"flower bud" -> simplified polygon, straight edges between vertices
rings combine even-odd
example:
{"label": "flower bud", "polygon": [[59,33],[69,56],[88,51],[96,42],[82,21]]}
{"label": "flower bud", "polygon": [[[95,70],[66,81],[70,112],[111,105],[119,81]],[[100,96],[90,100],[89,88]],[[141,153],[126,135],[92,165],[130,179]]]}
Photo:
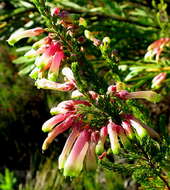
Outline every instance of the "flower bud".
{"label": "flower bud", "polygon": [[116,89],[116,85],[110,85],[107,90],[107,94],[115,94],[117,90]]}
{"label": "flower bud", "polygon": [[93,41],[94,37],[92,33],[93,32],[91,32],[87,30],[85,30],[84,33],[85,37],[90,40]]}
{"label": "flower bud", "polygon": [[103,40],[104,45],[105,44],[109,44],[111,41],[109,37],[104,37]]}

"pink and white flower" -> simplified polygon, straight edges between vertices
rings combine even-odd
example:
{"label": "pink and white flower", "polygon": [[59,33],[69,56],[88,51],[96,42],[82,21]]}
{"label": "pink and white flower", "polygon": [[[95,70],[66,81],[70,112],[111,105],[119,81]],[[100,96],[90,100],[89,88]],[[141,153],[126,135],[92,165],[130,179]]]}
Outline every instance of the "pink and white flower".
{"label": "pink and white flower", "polygon": [[43,28],[39,27],[31,29],[28,30],[25,30],[21,29],[12,34],[8,40],[7,40],[10,45],[13,45],[20,40],[24,38],[26,38],[40,35],[41,34],[45,31]]}
{"label": "pink and white flower", "polygon": [[80,134],[75,143],[64,165],[64,176],[78,176],[81,171],[82,170],[85,157],[88,150],[90,139],[91,133],[88,129],[84,129]]}

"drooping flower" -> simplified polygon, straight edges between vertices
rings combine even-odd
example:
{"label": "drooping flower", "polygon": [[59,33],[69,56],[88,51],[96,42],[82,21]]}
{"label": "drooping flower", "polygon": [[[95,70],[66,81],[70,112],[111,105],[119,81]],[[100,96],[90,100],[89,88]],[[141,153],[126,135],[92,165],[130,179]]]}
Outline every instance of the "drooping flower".
{"label": "drooping flower", "polygon": [[96,154],[100,155],[101,154],[104,152],[104,146],[106,139],[106,138],[108,134],[107,128],[108,127],[104,126],[100,129],[100,135],[99,140],[96,146]]}
{"label": "drooping flower", "polygon": [[153,129],[149,127],[142,122],[138,119],[133,116],[134,115],[127,114],[123,114],[123,118],[124,118],[128,121],[129,121],[131,125],[136,131],[137,135],[141,138],[142,138],[148,134],[153,138],[155,139],[159,139],[160,137],[158,133]]}
{"label": "drooping flower", "polygon": [[83,163],[89,146],[89,144],[91,133],[88,129],[84,129],[80,134],[75,143],[64,165],[64,176],[78,176],[81,171],[83,167]]}
{"label": "drooping flower", "polygon": [[112,149],[113,154],[118,154],[120,150],[120,146],[118,138],[117,128],[118,126],[110,120],[108,126],[107,124],[107,128],[109,136],[111,147],[111,151]]}
{"label": "drooping flower", "polygon": [[56,42],[52,42],[45,52],[40,56],[36,62],[37,68],[38,66],[41,70],[42,69],[47,65],[49,64],[49,68],[51,65],[53,56],[55,55],[56,51],[58,51],[60,48],[60,43]]}
{"label": "drooping flower", "polygon": [[95,152],[96,145],[98,142],[99,136],[99,132],[97,131],[95,131],[91,133],[91,136],[88,149],[86,154],[85,161],[85,166],[87,171],[92,171],[96,170],[97,166],[97,160]]}
{"label": "drooping flower", "polygon": [[80,130],[78,126],[77,128],[77,124],[72,130],[72,131],[67,139],[67,140],[60,156],[59,155],[58,165],[59,169],[63,169],[66,161],[73,146],[73,145],[75,142],[77,138],[80,133]]}
{"label": "drooping flower", "polygon": [[42,146],[42,149],[43,151],[46,150],[51,143],[57,136],[65,131],[71,127],[76,117],[77,119],[78,115],[70,115],[69,117],[65,119],[62,123],[58,124],[51,132],[49,132],[47,137],[44,142]]}
{"label": "drooping flower", "polygon": [[123,120],[125,121],[122,121],[121,125],[123,128],[126,134],[129,139],[133,139],[134,135],[134,134],[129,121],[127,120]]}
{"label": "drooping flower", "polygon": [[128,148],[130,146],[130,142],[126,134],[124,129],[121,125],[117,125],[116,127],[118,136],[119,136],[121,142],[124,147],[124,148]]}
{"label": "drooping flower", "polygon": [[57,50],[52,60],[52,61],[49,71],[48,75],[48,79],[55,81],[58,76],[60,66],[61,62],[64,58],[64,54],[63,50],[59,49],[61,50]]}
{"label": "drooping flower", "polygon": [[7,40],[10,45],[13,45],[20,40],[24,38],[30,37],[37,36],[41,34],[45,31],[43,28],[39,27],[31,29],[28,30],[25,30],[21,29],[12,34],[8,40]]}
{"label": "drooping flower", "polygon": [[43,132],[47,132],[51,131],[54,127],[56,125],[63,121],[69,116],[72,114],[68,113],[65,113],[67,114],[59,114],[54,116],[48,120],[43,124],[42,129]]}

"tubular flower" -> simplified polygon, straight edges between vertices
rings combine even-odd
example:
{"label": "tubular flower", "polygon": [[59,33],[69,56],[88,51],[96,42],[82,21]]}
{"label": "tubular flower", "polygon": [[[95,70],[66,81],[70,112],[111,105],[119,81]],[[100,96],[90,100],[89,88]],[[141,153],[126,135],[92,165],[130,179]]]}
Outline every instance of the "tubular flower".
{"label": "tubular flower", "polygon": [[127,100],[128,99],[145,99],[151,102],[156,103],[160,101],[161,99],[161,95],[160,95],[153,91],[141,91],[133,92],[129,92],[125,90],[123,90],[118,92],[114,95],[120,98],[121,99]]}
{"label": "tubular flower", "polygon": [[132,129],[131,128],[130,122],[126,120],[122,121],[121,125],[125,131],[125,133],[129,139],[133,139],[134,134]]}
{"label": "tubular flower", "polygon": [[159,88],[166,78],[167,73],[160,73],[154,77],[152,81],[152,85],[151,88],[157,88],[155,89]]}
{"label": "tubular flower", "polygon": [[[110,141],[111,150],[113,154],[119,154],[121,150],[121,147],[128,148],[131,144],[131,140],[136,136],[136,140],[140,140],[147,135],[151,136],[152,138],[159,139],[159,134],[151,128],[146,125],[138,119],[133,116],[133,115],[121,113],[119,119],[119,123],[115,123],[110,117],[105,122],[104,126],[90,127],[90,121],[94,120],[95,117],[93,113],[95,109],[93,111],[93,105],[86,100],[67,100],[60,103],[55,107],[51,108],[51,114],[55,116],[43,123],[42,130],[49,133],[43,144],[42,149],[43,151],[47,149],[54,139],[60,134],[64,132],[70,128],[71,132],[66,142],[58,161],[59,165],[59,169],[62,169],[64,173],[64,176],[78,176],[82,170],[84,165],[87,170],[91,171],[97,169],[97,163],[96,154],[99,155],[98,158],[101,159],[107,154],[105,150],[105,144],[107,137]],[[112,86],[108,88],[108,95],[110,95],[110,102],[114,103],[118,97],[123,100],[134,98],[144,98],[151,101],[157,101],[157,94],[151,91],[130,92],[123,90],[118,91],[116,86]],[[39,87],[43,86],[43,88],[53,89],[61,87],[61,84],[45,79],[41,79],[37,81]],[[73,72],[67,67],[62,70],[63,75],[75,86]],[[98,100],[98,96],[101,96],[92,91],[88,91],[92,99],[97,102]],[[87,105],[87,109],[92,110],[92,112],[83,111]]]}
{"label": "tubular flower", "polygon": [[130,146],[130,142],[127,136],[123,127],[119,125],[117,125],[116,130],[117,128],[117,133],[123,146],[125,147],[123,148],[128,148]]}
{"label": "tubular flower", "polygon": [[49,66],[50,68],[53,58],[53,57],[56,53],[56,52],[60,51],[60,46],[61,46],[59,42],[51,42],[51,43],[44,53],[43,52],[42,56],[39,57],[36,63],[37,67],[41,68],[42,70],[46,65],[50,64]]}
{"label": "tubular flower", "polygon": [[149,127],[143,123],[138,119],[134,117],[135,116],[129,114],[125,114],[124,116],[123,114],[123,118],[124,118],[129,122],[130,122],[131,125],[135,130],[137,134],[140,138],[142,138],[148,134],[153,138],[155,139],[159,139],[160,137],[158,133],[153,129]]}
{"label": "tubular flower", "polygon": [[56,115],[50,119],[45,122],[42,127],[42,131],[44,132],[48,132],[52,130],[54,127],[56,125],[63,121],[69,116],[71,115],[68,113],[65,114],[60,114]]}
{"label": "tubular flower", "polygon": [[106,140],[108,133],[107,128],[108,127],[104,126],[100,129],[100,135],[99,140],[96,146],[96,154],[98,154],[98,155],[103,153],[104,151],[104,144]]}
{"label": "tubular flower", "polygon": [[76,140],[76,139],[80,133],[80,131],[78,127],[76,125],[72,130],[72,131],[67,140],[64,147],[62,152],[60,156],[59,157],[58,163],[59,165],[59,169],[63,169],[64,167],[64,165],[67,159],[72,148],[74,143]]}
{"label": "tubular flower", "polygon": [[88,149],[87,152],[85,160],[85,163],[87,171],[96,170],[97,166],[97,163],[95,151],[96,145],[98,141],[99,137],[99,132],[97,131],[95,131],[91,133],[91,136]]}
{"label": "tubular flower", "polygon": [[64,168],[64,176],[78,176],[81,171],[83,167],[83,163],[87,152],[88,150],[90,139],[91,133],[88,129],[84,129],[80,134],[75,143],[65,163]]}
{"label": "tubular flower", "polygon": [[118,138],[118,125],[117,125],[110,120],[108,126],[107,124],[107,128],[109,136],[111,147],[113,154],[118,154],[120,150],[120,146]]}
{"label": "tubular flower", "polygon": [[75,118],[79,116],[73,115],[72,115],[70,116],[63,121],[63,122],[59,124],[50,132],[49,132],[48,136],[45,140],[42,146],[42,149],[43,151],[47,149],[49,145],[57,136],[65,131],[71,127]]}
{"label": "tubular flower", "polygon": [[170,38],[162,38],[158,40],[157,40],[151,44],[148,48],[148,52],[146,53],[144,58],[146,61],[150,61],[152,60],[155,55],[156,57],[155,56],[156,61],[159,61],[160,55],[162,52],[164,47],[170,44]]}
{"label": "tubular flower", "polygon": [[68,81],[70,82],[66,82],[62,84],[48,80],[44,78],[42,79],[38,79],[35,84],[37,87],[38,88],[48,89],[62,91],[69,91],[74,89],[75,87],[75,86],[72,82]]}
{"label": "tubular flower", "polygon": [[37,36],[44,32],[44,29],[40,27],[35,28],[27,30],[22,30],[24,29],[19,30],[12,34],[8,40],[7,40],[10,45],[13,45],[20,40],[24,38],[30,37]]}
{"label": "tubular flower", "polygon": [[[121,90],[125,88],[122,82],[122,84],[118,83],[120,84],[112,85],[111,85],[108,87],[107,94],[114,98],[115,97],[117,97],[123,100],[134,99],[145,99],[151,102],[156,103],[160,101],[161,99],[161,95],[160,95],[153,91],[141,91],[133,92],[129,92],[126,90]],[[164,78],[163,77],[163,76],[162,76],[158,77],[158,79],[159,81],[159,78]],[[120,86],[121,84],[121,88]],[[156,82],[156,79],[155,80]]]}
{"label": "tubular flower", "polygon": [[68,100],[66,101],[62,101],[64,102],[59,103],[57,107],[53,107],[50,112],[52,115],[60,113],[64,113],[76,111],[76,105],[83,104],[83,105],[90,106],[90,103],[84,100]]}

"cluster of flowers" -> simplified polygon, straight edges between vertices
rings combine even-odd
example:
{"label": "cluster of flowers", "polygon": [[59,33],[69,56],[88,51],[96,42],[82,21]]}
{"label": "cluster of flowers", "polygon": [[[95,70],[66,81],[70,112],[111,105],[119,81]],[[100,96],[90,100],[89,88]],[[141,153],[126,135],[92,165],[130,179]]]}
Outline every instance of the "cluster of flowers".
{"label": "cluster of flowers", "polygon": [[[111,147],[113,154],[118,154],[122,145],[125,148],[130,146],[130,140],[136,136],[138,139],[142,138],[148,134],[149,135],[154,138],[159,138],[159,136],[154,130],[143,123],[132,115],[128,114],[119,114],[122,121],[120,124],[114,123],[110,117],[105,126],[97,127],[90,127],[90,117],[88,121],[86,115],[79,112],[81,105],[92,107],[91,103],[85,100],[79,100],[70,100],[64,101],[60,103],[55,107],[51,109],[51,114],[56,116],[54,116],[43,124],[42,129],[45,132],[49,132],[47,137],[44,142],[42,147],[43,151],[47,149],[50,144],[58,135],[71,128],[71,132],[66,142],[62,152],[59,158],[59,169],[64,169],[64,176],[78,176],[82,169],[84,165],[87,170],[95,170],[97,166],[97,159],[96,154],[99,155],[99,159],[103,159],[103,156],[107,154],[104,147],[107,136],[109,137],[110,141]],[[134,98],[144,98],[154,102],[158,101],[159,95],[151,91],[128,92],[124,90],[116,91],[116,85],[113,85],[108,88],[108,93],[111,97],[115,96],[123,100]],[[88,91],[92,99],[97,101],[100,95],[92,91]],[[72,91],[72,97],[82,97],[83,95],[78,90]]]}
{"label": "cluster of flowers", "polygon": [[[164,47],[169,47],[170,45],[170,38],[166,37],[168,38],[162,38],[153,42],[153,43],[149,45],[147,53],[145,55],[144,60],[147,61],[151,61],[155,59],[158,62],[160,60],[160,56],[163,51],[164,51]],[[164,81],[165,81],[167,74],[166,72],[162,72],[160,73],[154,77],[152,81],[152,85],[151,88],[159,88]]]}
{"label": "cluster of flowers", "polygon": [[[96,153],[101,160],[105,153],[105,144],[107,136],[109,137],[113,154],[118,154],[122,145],[125,148],[130,145],[130,140],[136,136],[138,139],[142,138],[147,134],[154,138],[159,138],[159,135],[151,128],[147,126],[132,115],[120,113],[121,123],[115,123],[111,118],[114,116],[110,116],[104,126],[98,127],[91,127],[90,125],[91,119],[85,114],[80,112],[81,108],[81,105],[86,106],[89,108],[92,107],[92,103],[80,98],[84,95],[76,89],[76,82],[70,68],[68,67],[63,68],[62,73],[65,76],[66,82],[62,83],[55,82],[58,74],[61,63],[65,57],[63,49],[62,43],[53,39],[53,35],[49,34],[48,36],[33,44],[32,49],[24,56],[31,57],[35,57],[35,69],[31,72],[30,76],[36,80],[36,84],[38,88],[57,90],[62,91],[69,91],[73,90],[72,95],[73,98],[78,97],[78,100],[69,100],[61,102],[55,107],[51,109],[51,114],[54,116],[43,124],[42,130],[49,133],[43,144],[42,148],[44,152],[55,138],[60,134],[71,128],[71,132],[66,142],[62,152],[59,158],[59,169],[64,169],[64,176],[77,176],[82,171],[84,164],[87,170],[95,170],[97,166]],[[152,102],[156,102],[160,100],[160,96],[156,93],[152,91],[129,92],[125,90],[118,89],[117,85],[113,85],[108,88],[107,94],[110,96],[110,101],[114,104],[114,97],[123,100],[138,98],[143,98]],[[34,29],[18,31],[11,36],[8,41],[9,44],[13,45],[21,39],[23,38],[37,36],[45,32],[45,30],[39,27]],[[69,30],[70,36],[74,26],[71,22],[70,19],[66,13],[62,12],[58,9],[54,9],[53,15],[61,16],[64,18],[59,23]],[[101,43],[87,30],[85,34],[96,46]],[[99,97],[104,97],[93,91],[89,91],[89,94],[92,99],[97,102]]]}
{"label": "cluster of flowers", "polygon": [[[45,76],[47,72],[46,72],[48,69],[48,79],[51,80],[56,80],[61,62],[64,58],[64,55],[63,48],[60,42],[52,39],[49,33],[49,36],[45,37],[38,41],[33,44],[32,49],[24,55],[28,58],[35,58],[35,67],[31,73],[30,76],[35,79],[44,77]],[[9,38],[8,43],[12,45],[18,41],[23,38],[37,36],[44,32],[45,32],[45,30],[39,27],[38,28],[30,29],[31,30],[20,31],[20,30],[15,33]]]}

